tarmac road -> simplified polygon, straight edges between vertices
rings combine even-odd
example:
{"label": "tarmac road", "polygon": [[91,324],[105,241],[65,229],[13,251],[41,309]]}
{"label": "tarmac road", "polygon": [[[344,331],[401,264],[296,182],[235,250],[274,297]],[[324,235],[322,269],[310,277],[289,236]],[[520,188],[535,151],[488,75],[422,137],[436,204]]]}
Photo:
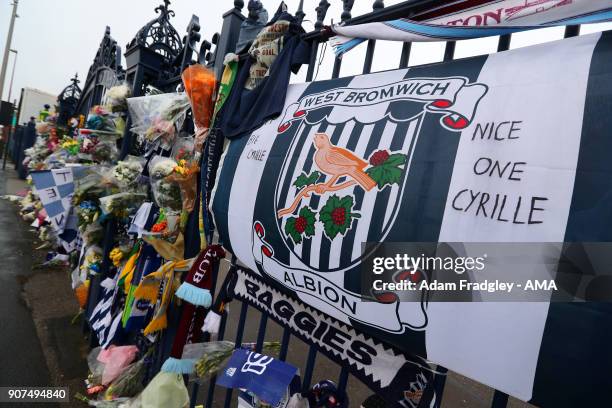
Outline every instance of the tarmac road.
{"label": "tarmac road", "polygon": [[[50,386],[50,375],[31,314],[21,296],[22,283],[32,272],[32,247],[33,237],[26,224],[20,219],[15,206],[6,200],[0,200],[0,287],[2,291],[0,298],[0,386]],[[6,191],[6,171],[1,171],[0,176],[0,195],[4,195]],[[0,404],[3,408],[9,404]],[[15,406],[24,407],[23,403]]]}

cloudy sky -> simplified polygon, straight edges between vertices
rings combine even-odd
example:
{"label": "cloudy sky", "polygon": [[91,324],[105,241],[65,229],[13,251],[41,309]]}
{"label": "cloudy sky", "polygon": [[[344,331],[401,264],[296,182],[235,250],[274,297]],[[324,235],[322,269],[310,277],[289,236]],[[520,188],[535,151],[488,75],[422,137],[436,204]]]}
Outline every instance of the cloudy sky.
{"label": "cloudy sky", "polygon": [[[19,52],[12,94],[12,99],[18,97],[21,87],[32,87],[57,95],[68,83],[76,71],[83,80],[94,57],[107,25],[111,27],[111,33],[125,51],[125,46],[133,37],[140,27],[155,16],[154,9],[162,0],[19,0],[18,15],[12,47]],[[192,14],[199,15],[203,38],[210,39],[213,33],[220,30],[222,14],[233,6],[233,0],[173,0],[171,7],[177,13],[172,22],[180,34],[184,33]],[[400,44],[378,42],[372,69],[379,70],[397,67],[401,50]],[[563,29],[555,28],[513,35],[512,48],[562,38]],[[414,44],[411,56],[411,65],[438,61],[442,59],[444,46],[440,43]],[[496,51],[497,38],[465,41],[458,44],[456,52],[457,58]],[[360,74],[365,47],[361,46],[345,57],[341,75]],[[0,0],[0,59],[4,51],[11,11],[11,0]],[[334,60],[328,47],[320,68],[319,79],[328,78]],[[327,14],[326,23],[340,20],[342,0],[331,0],[332,5]],[[354,16],[370,11],[374,0],[356,0],[353,12]],[[314,10],[320,0],[305,0],[306,20],[316,19]],[[262,0],[264,5],[272,16],[281,0]],[[8,91],[14,56],[11,54],[5,87],[4,99],[8,98]],[[612,24],[602,24],[583,28],[583,33],[612,28]],[[291,11],[295,11],[300,0],[285,0]],[[313,28],[313,21],[304,21],[306,31]],[[302,81],[306,70],[302,71],[293,81]],[[397,4],[402,0],[385,0],[385,5]]]}

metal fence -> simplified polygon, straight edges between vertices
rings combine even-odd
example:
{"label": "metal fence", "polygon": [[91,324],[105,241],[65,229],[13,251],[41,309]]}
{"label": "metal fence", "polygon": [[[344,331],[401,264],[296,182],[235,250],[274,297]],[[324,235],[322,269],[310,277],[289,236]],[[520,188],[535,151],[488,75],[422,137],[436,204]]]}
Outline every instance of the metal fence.
{"label": "metal fence", "polygon": [[[77,108],[77,112],[86,113],[90,107],[102,102],[106,90],[120,81],[125,80],[132,86],[133,96],[145,95],[147,86],[154,86],[164,91],[175,91],[181,82],[180,75],[184,68],[193,62],[200,62],[214,69],[219,78],[222,72],[224,55],[228,52],[234,52],[241,24],[246,18],[243,14],[244,0],[235,0],[233,8],[224,14],[220,34],[215,34],[210,41],[202,41],[198,49],[198,44],[201,40],[199,19],[194,14],[187,28],[185,35],[181,37],[171,24],[170,19],[174,14],[168,1],[164,0],[164,4],[155,9],[159,15],[142,28],[128,45],[125,55],[127,64],[125,71],[121,66],[120,49],[107,28],[99,50],[90,70]],[[355,17],[351,16],[354,0],[342,0],[342,13],[339,17],[346,25],[382,21],[403,17],[419,20],[436,13],[445,13],[444,7],[471,2],[467,0],[452,2],[441,7],[438,0],[410,0],[386,8],[382,0],[375,0],[372,5],[372,12]],[[329,37],[323,23],[335,16],[326,16],[331,3],[326,0],[321,0],[313,12],[314,30],[305,34],[305,39],[313,42],[310,61],[306,69],[306,81],[312,81],[319,65],[322,46]],[[214,377],[204,387],[191,385],[191,405],[195,407],[196,401],[203,400],[206,407],[218,406],[231,407],[234,395],[233,390],[217,389]],[[245,328],[254,308],[245,302],[235,301],[232,307],[240,306],[237,318],[224,313],[218,338],[222,341],[228,334],[230,329],[235,332],[234,338],[229,339],[240,345],[245,339]],[[110,219],[105,225],[104,258],[100,276],[90,287],[88,312],[98,299],[99,283],[109,273],[110,265],[108,254],[112,247],[117,224]],[[171,328],[178,318],[176,311],[169,311],[169,328],[162,336],[155,354],[151,376],[155,372],[168,355],[173,336]],[[311,386],[314,370],[319,360],[319,349],[313,344],[306,344],[307,354],[302,370],[302,387],[305,391]],[[446,383],[446,368],[439,366],[432,384],[436,392],[436,407],[440,407]],[[256,334],[256,351],[260,351],[267,333],[270,317],[266,314],[257,312],[259,318]],[[279,360],[287,360],[291,338],[301,342],[285,326],[282,330]],[[376,40],[368,40],[361,73],[371,73],[376,44]],[[411,55],[411,43],[404,43],[396,64],[397,68],[408,68]],[[507,407],[509,395],[495,389],[491,404],[492,408]],[[348,368],[340,366],[337,382],[340,389],[346,389],[351,375]],[[123,142],[121,158],[130,152],[134,143],[132,135],[127,130]],[[456,42],[446,42],[443,61],[454,60]],[[510,49],[511,35],[503,35],[498,39],[497,52]],[[342,59],[335,58],[330,78],[337,78],[341,75]],[[567,26],[564,37],[577,36],[580,30],[580,26]],[[294,14],[301,20],[310,15],[304,9],[302,0]],[[95,336],[91,336],[91,346],[95,345]]]}

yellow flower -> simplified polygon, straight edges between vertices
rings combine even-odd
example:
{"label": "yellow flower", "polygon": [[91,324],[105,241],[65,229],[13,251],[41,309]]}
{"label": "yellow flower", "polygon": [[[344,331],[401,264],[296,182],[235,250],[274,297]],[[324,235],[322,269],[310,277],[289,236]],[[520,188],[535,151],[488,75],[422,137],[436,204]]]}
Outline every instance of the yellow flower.
{"label": "yellow flower", "polygon": [[123,253],[119,248],[115,248],[110,252],[109,257],[113,263],[114,266],[117,267],[120,265],[121,261],[123,258]]}

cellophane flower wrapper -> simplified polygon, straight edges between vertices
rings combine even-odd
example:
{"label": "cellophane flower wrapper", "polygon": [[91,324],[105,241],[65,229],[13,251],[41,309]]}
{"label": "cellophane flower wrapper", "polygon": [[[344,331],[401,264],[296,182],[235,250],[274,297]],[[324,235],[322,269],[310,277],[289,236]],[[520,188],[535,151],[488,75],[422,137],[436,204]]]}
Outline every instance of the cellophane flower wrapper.
{"label": "cellophane flower wrapper", "polygon": [[129,85],[125,82],[111,88],[107,91],[105,96],[106,100],[106,104],[111,112],[115,113],[118,112],[126,112],[128,109],[127,103],[127,99],[131,96],[131,89]]}
{"label": "cellophane flower wrapper", "polygon": [[79,230],[84,230],[88,225],[92,224],[98,220],[100,214],[100,210],[96,204],[92,201],[85,200],[81,202],[75,207],[76,209]]}
{"label": "cellophane flower wrapper", "polygon": [[143,158],[134,156],[127,156],[124,160],[120,161],[112,168],[111,175],[113,182],[123,190],[130,189],[136,189],[138,186],[138,181],[144,169],[145,161]]}
{"label": "cellophane flower wrapper", "polygon": [[113,134],[122,135],[125,127],[123,120],[119,115],[114,114],[106,108],[102,106],[94,106],[89,113],[85,126],[87,129],[97,131]]}
{"label": "cellophane flower wrapper", "polygon": [[143,383],[145,376],[145,361],[144,358],[132,364],[118,377],[111,383],[105,392],[104,397],[106,401],[133,397],[139,394],[144,388]]}
{"label": "cellophane flower wrapper", "polygon": [[127,101],[132,124],[130,131],[144,138],[150,143],[159,143],[164,148],[169,149],[172,145],[179,129],[181,128],[185,119],[186,113],[190,105],[187,96],[183,93],[168,93],[164,94],[152,95],[142,97],[130,98]]}
{"label": "cellophane flower wrapper", "polygon": [[214,106],[214,95],[216,87],[216,81],[214,73],[200,64],[195,64],[188,67],[183,71],[182,76],[185,92],[188,96],[191,104],[193,114],[194,124],[198,130],[206,129],[210,127]]}
{"label": "cellophane flower wrapper", "polygon": [[182,204],[182,212],[186,215],[190,213],[194,209],[197,196],[197,175],[199,171],[199,165],[195,162],[185,162],[185,160],[181,160],[175,168],[174,172],[167,176],[164,180],[167,182],[175,183],[179,187]]}
{"label": "cellophane flower wrapper", "polygon": [[[213,341],[209,342],[189,344],[185,346],[181,359],[190,359],[197,360],[195,364],[195,376],[190,376],[190,381],[202,382],[209,379],[217,373],[220,369],[224,368],[227,362],[231,357],[236,347],[235,343],[228,341]],[[262,352],[275,353],[279,351],[281,347],[281,342],[264,342],[262,346]],[[240,348],[255,350],[256,343],[241,343]]]}
{"label": "cellophane flower wrapper", "polygon": [[151,159],[148,170],[155,202],[160,208],[164,208],[169,212],[180,212],[182,206],[181,195],[179,186],[175,183],[167,180],[167,177],[173,173],[177,164],[173,159],[157,156]]}
{"label": "cellophane flower wrapper", "polygon": [[147,199],[147,195],[143,193],[123,192],[99,198],[101,211],[107,215],[111,215],[116,218],[121,219],[127,218],[131,213],[135,212],[140,205]]}
{"label": "cellophane flower wrapper", "polygon": [[224,367],[231,357],[235,347],[235,343],[228,341],[213,341],[209,342],[186,345],[181,359],[192,359],[197,360],[195,364],[195,375],[190,377],[191,381],[199,382],[208,380]]}
{"label": "cellophane flower wrapper", "polygon": [[102,376],[105,368],[105,364],[99,361],[98,357],[100,353],[103,349],[102,347],[96,347],[91,350],[88,355],[87,360],[89,371],[88,381],[90,385],[102,385]]}
{"label": "cellophane flower wrapper", "polygon": [[104,230],[99,223],[95,223],[86,225],[84,230],[81,230],[81,237],[85,246],[92,246],[97,245],[101,243],[104,235]]}
{"label": "cellophane flower wrapper", "polygon": [[90,201],[97,202],[101,197],[117,193],[119,192],[119,188],[112,183],[112,179],[108,176],[112,168],[104,166],[94,166],[89,168],[85,176],[75,181],[75,188],[73,198],[73,205],[78,205],[83,201]]}

